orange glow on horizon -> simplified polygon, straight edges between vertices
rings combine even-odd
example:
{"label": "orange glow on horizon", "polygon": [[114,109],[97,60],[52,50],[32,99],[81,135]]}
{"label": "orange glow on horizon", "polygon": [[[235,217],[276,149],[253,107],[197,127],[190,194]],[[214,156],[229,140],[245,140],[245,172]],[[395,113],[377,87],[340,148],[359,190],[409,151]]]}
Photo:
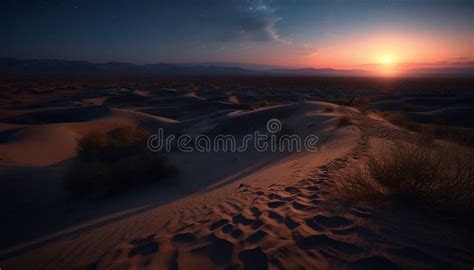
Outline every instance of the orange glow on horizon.
{"label": "orange glow on horizon", "polygon": [[383,54],[379,59],[378,63],[377,72],[382,76],[393,76],[397,74],[398,72],[398,68],[397,63],[398,65],[398,59],[394,54],[388,53],[387,54]]}
{"label": "orange glow on horizon", "polygon": [[323,47],[316,50],[305,59],[301,59],[301,66],[323,67],[328,67],[340,69],[362,69],[374,72],[383,76],[394,75],[401,72],[405,69],[418,63],[433,64],[452,59],[460,58],[460,56],[472,59],[474,58],[474,50],[467,45],[456,43],[456,39],[451,39],[448,37],[424,36],[405,33],[396,33],[386,34],[375,34],[358,37],[349,37],[327,44]]}
{"label": "orange glow on horizon", "polygon": [[385,54],[381,56],[379,60],[379,63],[383,65],[393,65],[397,63],[398,62],[396,57],[392,54]]}

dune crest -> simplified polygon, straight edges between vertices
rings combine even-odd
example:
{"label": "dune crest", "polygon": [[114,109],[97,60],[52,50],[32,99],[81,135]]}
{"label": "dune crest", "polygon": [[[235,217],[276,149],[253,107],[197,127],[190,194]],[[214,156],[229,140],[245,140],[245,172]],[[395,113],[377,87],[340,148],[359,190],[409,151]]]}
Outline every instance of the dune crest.
{"label": "dune crest", "polygon": [[[1,125],[0,147],[2,176],[25,186],[21,190],[39,194],[14,201],[14,197],[22,196],[14,184],[6,185],[1,196],[12,200],[6,211],[12,219],[3,225],[10,233],[0,252],[0,266],[9,269],[291,269],[400,269],[466,268],[472,264],[474,246],[465,235],[472,235],[467,228],[451,223],[423,206],[413,205],[408,208],[386,200],[349,202],[338,196],[341,180],[339,173],[364,163],[370,154],[377,152],[387,144],[418,143],[420,135],[388,123],[380,114],[365,111],[360,107],[343,105],[322,101],[300,100],[315,94],[310,91],[303,93],[262,91],[263,102],[257,105],[245,99],[245,93],[231,92],[185,85],[181,87],[146,88],[138,91],[125,87],[118,91],[107,90],[78,98],[79,108],[12,110]],[[61,174],[76,155],[76,140],[94,131],[106,132],[125,126],[148,128],[152,133],[161,129],[165,135],[207,136],[230,135],[238,141],[246,135],[259,132],[270,134],[267,123],[276,119],[280,125],[278,132],[304,137],[310,135],[318,135],[317,151],[294,151],[284,152],[248,150],[243,152],[221,151],[184,153],[175,149],[163,154],[180,172],[166,185],[153,185],[102,201],[86,202],[69,200],[60,189]],[[76,116],[76,111],[87,112],[97,110],[101,113]],[[54,116],[51,120],[39,124],[33,119]],[[20,216],[14,210],[25,207],[26,216]],[[32,224],[47,215],[52,217],[41,224]],[[28,222],[16,224],[14,217]],[[86,105],[98,101],[105,105]],[[396,101],[389,106],[401,106]],[[66,113],[59,116],[56,110]],[[375,103],[381,106],[389,103]]]}

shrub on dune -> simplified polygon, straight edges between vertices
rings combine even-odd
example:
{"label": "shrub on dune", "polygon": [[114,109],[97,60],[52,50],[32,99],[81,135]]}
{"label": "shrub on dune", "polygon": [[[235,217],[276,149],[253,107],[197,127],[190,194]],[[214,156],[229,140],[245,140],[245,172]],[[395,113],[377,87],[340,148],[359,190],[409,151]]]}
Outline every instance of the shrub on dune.
{"label": "shrub on dune", "polygon": [[469,130],[469,128],[466,129],[462,127],[452,126],[446,125],[441,123],[435,124],[428,124],[415,122],[408,119],[407,117],[400,113],[384,113],[383,115],[387,120],[393,124],[406,129],[422,134],[425,138],[432,137],[432,139],[439,139],[469,146],[474,146],[474,135]]}
{"label": "shrub on dune", "polygon": [[344,114],[340,117],[339,118],[337,124],[338,127],[349,126],[347,125],[352,125],[352,121],[348,115],[346,114]]}
{"label": "shrub on dune", "polygon": [[123,128],[107,133],[93,133],[86,136],[78,141],[78,160],[70,167],[65,176],[64,182],[66,190],[74,197],[91,198],[101,198],[127,191],[132,188],[159,181],[174,171],[174,168],[168,165],[166,159],[160,154],[151,152],[147,147],[146,142],[149,134],[147,130],[140,128]]}
{"label": "shrub on dune", "polygon": [[349,97],[345,96],[346,97],[340,97],[333,101],[336,104],[343,106],[349,106],[354,107],[358,109],[362,112],[367,112],[369,108],[370,100],[368,97],[360,96],[353,96]]}
{"label": "shrub on dune", "polygon": [[261,108],[273,106],[278,104],[276,102],[264,99],[265,100],[260,100],[254,103],[251,107],[251,108],[255,110]]}
{"label": "shrub on dune", "polygon": [[332,107],[329,106],[325,108],[324,111],[327,112],[333,112],[336,110]]}
{"label": "shrub on dune", "polygon": [[84,137],[78,141],[78,155],[81,160],[92,160],[97,159],[105,161],[112,161],[135,154],[137,152],[141,151],[150,133],[146,129],[140,128],[133,128],[127,127],[125,128],[118,129],[109,133],[101,132],[92,133]]}
{"label": "shrub on dune", "polygon": [[388,114],[389,113],[385,114],[385,116],[390,123],[391,121],[391,123],[404,128],[407,128],[408,121],[406,117],[402,114],[398,113],[392,114]]}
{"label": "shrub on dune", "polygon": [[452,146],[448,148],[433,150],[424,145],[413,145],[405,144],[392,147],[376,155],[369,157],[366,166],[353,169],[342,174],[342,189],[345,194],[354,198],[364,198],[370,196],[396,198],[405,201],[420,201],[447,209],[459,211],[474,210],[474,149],[460,146]]}

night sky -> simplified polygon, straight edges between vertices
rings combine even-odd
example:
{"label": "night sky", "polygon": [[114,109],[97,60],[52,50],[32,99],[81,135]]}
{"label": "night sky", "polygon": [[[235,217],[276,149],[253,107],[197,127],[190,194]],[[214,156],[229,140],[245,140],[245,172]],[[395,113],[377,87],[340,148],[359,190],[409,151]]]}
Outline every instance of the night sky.
{"label": "night sky", "polygon": [[0,4],[2,45],[0,49],[0,57],[63,59],[85,60],[95,62],[120,61],[136,63],[181,62],[208,62],[215,61],[256,63],[289,66],[310,66],[351,67],[373,63],[388,53],[402,63],[431,63],[455,61],[472,61],[474,57],[474,1],[306,1],[302,0],[270,1],[259,0],[237,1],[230,0],[160,1],[119,0],[107,1],[80,0],[72,1],[22,1],[2,0]]}

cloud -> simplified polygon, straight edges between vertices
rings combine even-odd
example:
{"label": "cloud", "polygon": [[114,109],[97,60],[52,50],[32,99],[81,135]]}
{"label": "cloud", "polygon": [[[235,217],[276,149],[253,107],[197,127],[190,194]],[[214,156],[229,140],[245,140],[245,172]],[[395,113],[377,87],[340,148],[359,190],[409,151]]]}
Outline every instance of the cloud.
{"label": "cloud", "polygon": [[283,42],[288,42],[281,38],[276,28],[277,21],[283,19],[276,14],[277,10],[271,6],[271,1],[256,0],[250,1],[222,1],[226,3],[225,7],[217,5],[213,7],[207,15],[203,17],[201,23],[203,24],[202,29],[208,32],[210,38],[220,42],[235,42],[233,41],[243,42],[247,41],[252,42],[270,42],[274,41]]}
{"label": "cloud", "polygon": [[276,22],[281,19],[278,17],[267,17],[269,18],[261,17],[248,17],[234,30],[231,29],[228,36],[227,35],[228,40],[223,41],[235,41],[233,40],[242,41],[282,41],[280,37],[275,28]]}

